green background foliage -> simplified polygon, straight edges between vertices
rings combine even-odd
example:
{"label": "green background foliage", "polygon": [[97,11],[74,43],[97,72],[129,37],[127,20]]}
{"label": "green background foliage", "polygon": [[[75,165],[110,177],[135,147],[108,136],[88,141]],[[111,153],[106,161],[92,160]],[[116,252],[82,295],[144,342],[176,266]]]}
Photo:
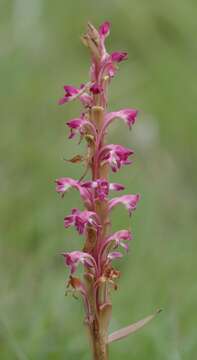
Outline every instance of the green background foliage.
{"label": "green background foliage", "polygon": [[[134,238],[129,255],[116,263],[122,274],[117,292],[113,293],[113,318],[111,324],[111,331],[144,317],[160,306],[165,310],[158,318],[137,334],[110,346],[110,359],[157,360],[195,360],[197,351],[196,334],[196,311],[197,290],[196,273],[196,185],[197,181],[196,162],[196,100],[197,96],[196,73],[197,3],[193,0],[107,0],[94,1],[30,0],[1,0],[0,25],[0,56],[1,170],[1,237],[0,266],[1,286],[0,309],[0,359],[5,360],[29,360],[90,359],[87,341],[82,321],[83,315],[82,303],[64,295],[67,271],[59,254],[62,250],[77,249],[82,246],[82,239],[72,230],[65,231],[62,218],[69,213],[71,207],[82,206],[77,192],[69,192],[62,202],[54,191],[54,179],[61,176],[79,177],[82,171],[81,165],[71,165],[62,161],[63,157],[68,158],[84,150],[83,145],[78,146],[75,140],[68,142],[65,121],[77,115],[80,109],[77,103],[57,107],[57,99],[63,94],[62,85],[67,84],[77,85],[87,80],[89,61],[87,49],[80,44],[80,37],[89,19],[97,26],[107,18],[112,24],[111,36],[107,41],[109,51],[128,50],[130,59],[120,66],[120,70],[110,86],[110,108],[116,110],[125,107],[136,107],[140,109],[140,117],[131,133],[119,121],[112,125],[108,140],[133,147],[135,151],[135,160],[133,165],[112,176],[113,181],[122,181],[127,187],[128,192],[141,192],[142,199],[132,219]],[[130,221],[122,207],[113,212],[113,229],[128,227]]]}

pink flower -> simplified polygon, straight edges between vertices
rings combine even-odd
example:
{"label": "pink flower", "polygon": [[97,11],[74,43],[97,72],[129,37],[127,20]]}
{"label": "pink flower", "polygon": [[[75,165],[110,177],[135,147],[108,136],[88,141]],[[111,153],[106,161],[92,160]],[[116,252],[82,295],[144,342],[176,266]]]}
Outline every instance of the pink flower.
{"label": "pink flower", "polygon": [[80,263],[88,267],[94,268],[96,264],[94,259],[91,255],[81,251],[74,251],[72,252],[63,252],[62,254],[64,257],[65,261],[65,265],[69,267],[72,275],[76,270],[79,264]]}
{"label": "pink flower", "polygon": [[[107,20],[106,22],[102,23],[99,28],[99,32],[100,40],[99,49],[101,60],[102,61],[106,59],[109,56],[106,50],[105,45],[105,40],[109,34],[110,32],[110,24]],[[100,68],[101,69],[103,65],[101,61]]]}
{"label": "pink flower", "polygon": [[124,242],[132,240],[132,235],[130,231],[126,230],[120,230],[109,236],[106,241],[106,245],[113,242],[115,248],[119,246],[122,246],[127,252],[128,250],[128,244]]}
{"label": "pink flower", "polygon": [[101,245],[100,249],[100,253],[102,257],[110,250],[115,249],[120,246],[124,248],[127,252],[129,248],[129,247],[127,242],[132,240],[132,235],[130,231],[126,230],[121,230],[114,233],[107,237],[103,243]]}
{"label": "pink flower", "polygon": [[88,210],[81,211],[77,209],[72,209],[72,213],[64,218],[64,227],[67,228],[71,226],[75,226],[80,235],[83,234],[84,234],[86,227],[89,226],[95,230],[97,232],[99,231],[100,227],[100,226],[97,214],[95,212],[91,211],[86,211]]}
{"label": "pink flower", "polygon": [[111,55],[111,60],[115,62],[120,63],[120,62],[128,59],[128,54],[127,52],[117,51],[118,52],[113,52]]}
{"label": "pink flower", "polygon": [[137,204],[140,199],[140,195],[138,194],[134,194],[136,195],[125,195],[111,199],[109,202],[109,210],[111,210],[116,206],[120,204],[123,204],[125,206],[129,213],[129,216],[136,208]]}
{"label": "pink flower", "polygon": [[90,206],[92,205],[92,201],[93,201],[92,197],[89,191],[83,187],[81,183],[78,181],[71,178],[60,178],[55,180],[56,186],[56,191],[61,194],[62,198],[66,192],[71,188],[77,189],[79,191],[80,195],[83,200],[85,204],[85,205]]}
{"label": "pink flower", "polygon": [[59,104],[61,105],[67,102],[72,101],[79,92],[79,89],[78,89],[74,87],[69,85],[65,85],[64,88],[65,92],[64,97],[59,100]]}
{"label": "pink flower", "polygon": [[99,33],[100,37],[105,39],[109,34],[110,32],[110,27],[111,25],[109,21],[105,21],[107,22],[102,23],[99,28]]}
{"label": "pink flower", "polygon": [[133,155],[133,150],[126,148],[121,145],[117,145],[111,144],[103,147],[100,153],[100,155],[99,157],[102,165],[105,165],[103,164],[108,163],[112,170],[114,172],[118,171],[121,167],[122,165],[126,165],[131,164],[131,160],[127,160],[130,155]]}
{"label": "pink flower", "polygon": [[88,189],[95,189],[96,194],[96,198],[97,198],[100,200],[104,200],[108,195],[110,190],[119,191],[124,190],[124,186],[122,184],[116,183],[110,183],[105,179],[99,179],[95,181],[87,181],[82,184],[82,186]]}
{"label": "pink flower", "polygon": [[101,131],[105,132],[104,131],[111,123],[113,121],[118,118],[122,119],[129,127],[130,130],[133,124],[134,126],[138,112],[139,111],[135,109],[131,109],[127,108],[129,109],[123,109],[115,112],[111,112],[106,115],[104,124],[103,128],[105,128]]}
{"label": "pink flower", "polygon": [[85,120],[78,118],[70,120],[66,123],[67,125],[71,130],[69,137],[70,139],[74,137],[76,134],[78,131],[82,136],[83,132],[82,130],[84,125],[83,121]]}
{"label": "pink flower", "polygon": [[[64,195],[64,193],[68,191],[71,187],[77,188],[77,189],[81,187],[79,182],[71,178],[60,178],[56,180],[55,179],[56,185],[56,191],[62,195],[63,197]],[[83,191],[83,188],[82,189]]]}
{"label": "pink flower", "polygon": [[83,136],[87,128],[95,137],[96,133],[96,130],[92,122],[86,120],[83,118],[74,118],[66,123],[66,124],[70,129],[71,130],[70,132],[69,139],[71,139],[78,133],[82,136]]}
{"label": "pink flower", "polygon": [[82,84],[80,88],[80,89],[74,87],[69,85],[65,85],[64,88],[65,93],[63,97],[58,101],[59,105],[63,105],[63,104],[71,101],[77,99],[75,98],[79,98],[79,99],[85,107],[88,107],[92,105],[92,100],[90,96],[85,92],[86,86]]}

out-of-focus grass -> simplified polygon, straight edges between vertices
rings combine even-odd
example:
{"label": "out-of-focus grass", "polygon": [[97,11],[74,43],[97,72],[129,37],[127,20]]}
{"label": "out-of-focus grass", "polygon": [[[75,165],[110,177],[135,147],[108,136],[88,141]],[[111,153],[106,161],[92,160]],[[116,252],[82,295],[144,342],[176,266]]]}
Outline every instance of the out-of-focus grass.
{"label": "out-of-focus grass", "polygon": [[[89,359],[87,342],[82,323],[82,307],[79,301],[64,297],[64,281],[67,275],[58,252],[81,247],[82,240],[72,231],[66,232],[63,227],[63,216],[68,213],[71,206],[80,206],[80,200],[75,192],[69,193],[62,202],[55,196],[53,180],[59,176],[80,176],[82,169],[64,163],[61,157],[68,157],[80,151],[75,142],[67,142],[64,122],[79,112],[78,104],[72,104],[59,108],[55,105],[65,83],[77,84],[86,81],[88,68],[88,53],[80,44],[79,37],[89,19],[96,25],[108,18],[112,23],[112,34],[107,44],[110,50],[122,49],[129,51],[129,61],[121,66],[120,72],[112,84],[110,100],[112,109],[132,106],[143,110],[132,133],[126,131],[121,123],[113,124],[109,139],[135,148],[135,165],[113,176],[113,181],[123,181],[129,192],[142,192],[142,200],[132,220],[132,226],[135,237],[130,254],[117,264],[122,273],[118,291],[113,296],[114,311],[111,329],[116,329],[149,314],[158,307],[164,307],[164,313],[145,329],[124,341],[110,345],[111,359],[192,360],[196,359],[196,300],[197,296],[196,273],[196,182],[197,178],[195,145],[196,141],[196,107],[197,87],[195,78],[197,50],[195,41],[197,33],[196,25],[197,5],[194,1],[123,0],[70,2],[45,0],[2,0],[0,18],[1,138],[1,245],[0,262],[1,284],[0,313],[0,358],[4,360],[55,359]],[[129,221],[124,210],[120,208],[113,213],[114,229],[120,229],[128,225]]]}

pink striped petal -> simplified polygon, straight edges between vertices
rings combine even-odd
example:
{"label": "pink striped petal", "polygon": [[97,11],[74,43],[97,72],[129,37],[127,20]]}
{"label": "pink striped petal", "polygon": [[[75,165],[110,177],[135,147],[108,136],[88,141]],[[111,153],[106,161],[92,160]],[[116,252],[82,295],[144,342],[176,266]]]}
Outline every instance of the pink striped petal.
{"label": "pink striped petal", "polygon": [[76,271],[77,267],[79,264],[80,263],[84,265],[89,267],[94,268],[96,264],[94,259],[91,255],[81,251],[74,251],[72,252],[63,252],[62,254],[64,257],[65,261],[65,265],[69,267],[70,269],[71,274],[72,274]]}
{"label": "pink striped petal", "polygon": [[118,171],[121,167],[122,165],[126,165],[131,164],[131,160],[128,159],[129,155],[133,155],[133,150],[126,148],[121,145],[111,144],[110,144],[103,147],[100,152],[100,156],[101,164],[103,165],[106,163],[108,163],[112,170],[114,172]]}
{"label": "pink striped petal", "polygon": [[66,103],[75,100],[77,97],[81,101],[84,106],[88,107],[92,105],[92,99],[90,95],[85,92],[85,88],[88,87],[88,84],[84,85],[83,83],[80,88],[77,88],[69,85],[65,85],[64,88],[65,93],[63,97],[58,101],[59,105],[62,105]]}
{"label": "pink striped petal", "polygon": [[91,131],[94,136],[96,136],[96,130],[93,124],[93,123],[90,122],[83,118],[76,118],[69,120],[66,124],[70,129],[70,133],[69,138],[72,139],[78,132],[80,135],[84,135],[84,134],[87,128],[88,129]]}
{"label": "pink striped petal", "polygon": [[72,101],[79,92],[79,89],[78,89],[74,87],[69,85],[65,85],[64,87],[64,91],[65,91],[64,97],[59,100],[59,105],[61,105],[70,101]]}
{"label": "pink striped petal", "polygon": [[71,188],[77,189],[79,192],[81,197],[85,204],[85,205],[90,206],[92,205],[92,197],[89,191],[81,185],[81,183],[77,180],[75,180],[71,178],[58,178],[60,179],[56,179],[55,184],[56,182],[56,191],[61,194],[62,198],[66,192]]}
{"label": "pink striped petal", "polygon": [[134,194],[136,195],[125,195],[111,199],[109,202],[109,210],[111,210],[116,206],[120,204],[123,204],[125,206],[129,213],[129,216],[136,208],[137,204],[140,199],[140,195],[138,194]]}
{"label": "pink striped petal", "polygon": [[105,118],[104,129],[105,130],[114,120],[119,118],[125,122],[129,127],[130,130],[133,124],[134,126],[138,112],[138,110],[129,108],[126,109],[123,109],[115,112],[111,112],[107,114]]}
{"label": "pink striped petal", "polygon": [[99,180],[91,181],[86,181],[82,183],[82,186],[86,188],[87,189],[95,189],[96,197],[97,198],[100,200],[104,200],[108,195],[109,194],[109,190],[119,191],[124,190],[124,186],[122,184],[116,183],[110,183],[105,179],[97,179]]}
{"label": "pink striped petal", "polygon": [[71,226],[75,226],[79,234],[84,234],[86,227],[89,226],[96,230],[98,232],[100,228],[100,226],[97,214],[95,212],[91,211],[86,211],[88,210],[81,211],[77,209],[72,209],[72,213],[64,218],[64,227],[67,228]]}
{"label": "pink striped petal", "polygon": [[108,243],[113,242],[115,243],[115,247],[122,246],[127,252],[128,250],[128,244],[124,242],[132,240],[132,235],[130,231],[126,230],[120,230],[111,235],[107,238],[106,244],[110,244]]}

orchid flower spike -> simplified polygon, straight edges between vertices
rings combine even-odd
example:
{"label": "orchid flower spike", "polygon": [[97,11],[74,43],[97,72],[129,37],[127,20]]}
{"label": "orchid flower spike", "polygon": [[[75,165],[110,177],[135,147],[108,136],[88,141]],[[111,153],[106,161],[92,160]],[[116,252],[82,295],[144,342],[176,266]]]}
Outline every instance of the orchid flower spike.
{"label": "orchid flower spike", "polygon": [[[82,107],[82,113],[65,122],[70,131],[68,138],[72,140],[77,134],[85,143],[87,150],[86,154],[78,154],[69,161],[73,163],[83,162],[85,169],[79,181],[68,177],[61,177],[56,180],[56,191],[63,197],[71,188],[76,189],[82,199],[83,209],[73,208],[70,214],[64,217],[64,228],[74,226],[79,234],[84,236],[84,245],[79,249],[71,252],[67,251],[62,253],[65,265],[70,270],[67,285],[69,291],[78,292],[82,297],[84,303],[85,321],[89,329],[93,352],[94,360],[108,360],[107,342],[116,340],[133,331],[133,326],[120,330],[120,337],[117,332],[108,337],[108,329],[112,307],[110,295],[112,290],[117,288],[117,281],[120,276],[120,271],[115,268],[118,259],[122,260],[123,254],[128,253],[128,244],[133,238],[133,233],[127,229],[111,232],[111,212],[113,208],[120,204],[124,205],[130,216],[136,209],[140,198],[139,194],[125,194],[112,198],[108,198],[111,191],[124,191],[124,186],[119,183],[109,182],[109,171],[116,172],[120,170],[122,166],[132,164],[133,158],[133,150],[120,144],[108,144],[106,138],[107,133],[110,129],[110,124],[119,118],[130,130],[136,124],[138,109],[128,107],[124,109],[108,112],[108,87],[117,73],[119,64],[128,59],[128,54],[124,51],[114,51],[110,53],[106,50],[106,40],[110,33],[111,24],[106,20],[97,30],[92,24],[88,23],[87,32],[83,35],[82,40],[89,50],[91,59],[89,78],[85,83],[76,87],[69,85],[64,85],[64,93],[59,101],[60,105],[66,104],[74,100],[79,100]],[[79,264],[83,264],[83,276],[79,278],[72,275],[77,272]],[[150,317],[144,320],[144,324],[150,321]],[[142,327],[143,320],[135,328]],[[90,180],[85,178],[90,172]]]}

